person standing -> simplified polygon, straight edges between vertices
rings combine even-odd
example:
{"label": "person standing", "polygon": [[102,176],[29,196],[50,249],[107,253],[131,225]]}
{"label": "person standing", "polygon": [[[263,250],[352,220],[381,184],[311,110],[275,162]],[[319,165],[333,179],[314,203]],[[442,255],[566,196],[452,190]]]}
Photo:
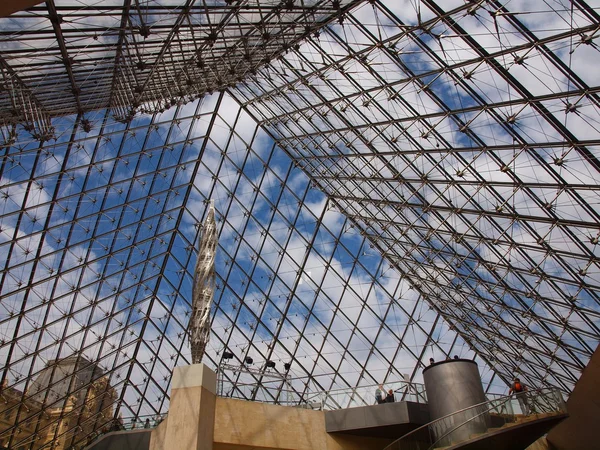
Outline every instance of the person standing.
{"label": "person standing", "polygon": [[515,394],[516,396],[523,414],[525,415],[529,415],[529,407],[527,395],[527,386],[522,383],[519,378],[515,377],[513,382],[509,390],[509,395]]}
{"label": "person standing", "polygon": [[111,426],[110,431],[117,432],[115,431],[120,431],[120,428],[119,423],[117,419],[113,419]]}
{"label": "person standing", "polygon": [[394,394],[392,389],[389,389],[389,390],[385,399],[385,402],[388,403],[392,403],[395,401],[394,398]]}
{"label": "person standing", "polygon": [[384,390],[383,385],[379,384],[375,392],[375,396],[376,402],[377,404],[381,404],[385,402],[384,398],[383,396],[385,391]]}

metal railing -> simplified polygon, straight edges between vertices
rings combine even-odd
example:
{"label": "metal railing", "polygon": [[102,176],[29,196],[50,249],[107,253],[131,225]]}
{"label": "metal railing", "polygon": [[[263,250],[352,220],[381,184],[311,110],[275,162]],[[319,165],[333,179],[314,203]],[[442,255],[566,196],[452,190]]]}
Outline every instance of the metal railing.
{"label": "metal railing", "polygon": [[[497,398],[465,408],[435,420],[410,432],[387,446],[384,450],[431,450],[436,448],[460,444],[469,440],[492,429],[497,429],[511,423],[516,423],[520,417],[543,414],[553,415],[566,412],[566,406],[560,391],[555,388],[545,388]],[[515,410],[521,413],[516,415]]]}
{"label": "metal railing", "polygon": [[236,365],[223,362],[217,367],[217,396],[222,397],[289,406],[297,406],[304,403],[298,390],[293,388],[299,384],[304,385],[306,382],[305,377],[294,377],[288,373],[283,373],[261,366],[254,367],[246,365]]}
{"label": "metal railing", "polygon": [[[355,387],[331,390],[313,394],[307,399],[306,403],[311,409],[330,410],[344,409],[363,406],[370,406],[376,404],[375,396],[375,392],[379,385],[368,385]],[[409,401],[417,403],[427,403],[427,399],[424,385],[422,384],[403,381],[385,383],[384,388],[385,391],[392,389],[395,401]]]}
{"label": "metal railing", "polygon": [[163,413],[161,414],[146,415],[124,418],[114,419],[95,431],[88,435],[85,443],[84,448],[92,444],[106,434],[114,432],[126,431],[140,429],[151,429],[156,427],[166,418],[168,413]]}
{"label": "metal railing", "polygon": [[123,420],[123,426],[122,430],[153,428],[157,427],[167,416],[167,412],[162,414],[158,414],[139,416],[127,418]]}

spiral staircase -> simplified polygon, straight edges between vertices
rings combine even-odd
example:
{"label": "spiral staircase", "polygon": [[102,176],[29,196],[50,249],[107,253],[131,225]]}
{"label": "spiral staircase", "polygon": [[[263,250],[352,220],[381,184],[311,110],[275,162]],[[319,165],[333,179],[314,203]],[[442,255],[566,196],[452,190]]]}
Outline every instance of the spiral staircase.
{"label": "spiral staircase", "polygon": [[513,396],[504,396],[478,404],[437,419],[412,431],[387,446],[385,450],[523,450],[567,417],[566,406],[559,390],[553,388],[531,391],[526,394],[526,407]]}

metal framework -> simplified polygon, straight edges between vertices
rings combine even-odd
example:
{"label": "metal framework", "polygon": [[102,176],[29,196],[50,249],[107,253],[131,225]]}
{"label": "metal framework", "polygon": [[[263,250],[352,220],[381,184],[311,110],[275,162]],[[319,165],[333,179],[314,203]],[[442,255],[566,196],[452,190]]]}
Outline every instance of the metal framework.
{"label": "metal framework", "polygon": [[[258,368],[274,362],[268,373],[286,374],[285,401],[300,403],[325,391],[344,390],[401,380],[419,383],[424,363],[455,355],[477,359],[487,392],[503,393],[515,372],[532,387],[554,386],[570,393],[600,339],[600,111],[599,4],[590,1],[398,0],[341,1],[331,0],[135,0],[51,0],[0,20],[0,311],[0,354],[3,397],[21,400],[0,402],[0,418],[8,417],[0,445],[38,449],[35,442],[81,447],[92,434],[77,430],[100,429],[120,417],[125,421],[166,413],[172,367],[192,362],[188,341],[196,265],[201,261],[195,247],[214,198],[214,224],[218,239],[210,338],[202,361],[216,369],[225,351],[233,354],[232,366],[241,367],[250,356]],[[29,392],[42,373],[55,384],[69,385],[52,361],[86,360],[100,368],[114,400],[113,414],[78,415],[75,409],[51,416],[36,413]],[[231,371],[221,374],[231,396],[282,403],[281,389],[271,388],[264,370]],[[88,399],[91,384],[83,381],[69,395]],[[36,409],[59,399],[41,399],[37,392]]]}

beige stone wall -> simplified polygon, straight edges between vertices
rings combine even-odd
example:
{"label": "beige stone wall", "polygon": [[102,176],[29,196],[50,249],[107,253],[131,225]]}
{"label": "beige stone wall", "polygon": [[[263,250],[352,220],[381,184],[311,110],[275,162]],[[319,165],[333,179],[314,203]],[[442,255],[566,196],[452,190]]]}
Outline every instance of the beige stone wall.
{"label": "beige stone wall", "polygon": [[[151,438],[151,445],[153,450],[213,450],[213,438],[216,391],[216,378],[215,373],[202,364],[176,367],[173,374],[169,413],[165,431],[156,430]],[[164,437],[159,435],[164,432]]]}
{"label": "beige stone wall", "polygon": [[213,438],[213,421],[215,406],[215,395],[203,387],[191,387],[187,388],[174,389],[171,394],[168,422],[165,440],[166,445],[163,450],[178,450],[182,449],[191,450],[210,450]]}
{"label": "beige stone wall", "polygon": [[324,441],[325,424],[322,412],[303,409],[277,406],[263,403],[223,398],[218,398],[216,405],[214,442],[220,444],[230,444],[283,449],[314,450],[326,448]]}
{"label": "beige stone wall", "polygon": [[311,450],[381,450],[392,440],[343,435],[330,435],[326,432],[324,412],[241,400],[215,397],[216,379],[213,372],[200,364],[176,369],[174,373],[168,418],[151,433],[150,450]]}
{"label": "beige stone wall", "polygon": [[257,447],[262,449],[297,450],[380,450],[391,440],[342,435],[330,435],[325,432],[324,412],[318,411],[224,398],[217,398],[215,416],[214,449],[218,450],[249,449]]}
{"label": "beige stone wall", "polygon": [[168,417],[167,417],[152,431],[150,443],[149,450],[163,450],[165,447],[165,443],[167,427]]}

